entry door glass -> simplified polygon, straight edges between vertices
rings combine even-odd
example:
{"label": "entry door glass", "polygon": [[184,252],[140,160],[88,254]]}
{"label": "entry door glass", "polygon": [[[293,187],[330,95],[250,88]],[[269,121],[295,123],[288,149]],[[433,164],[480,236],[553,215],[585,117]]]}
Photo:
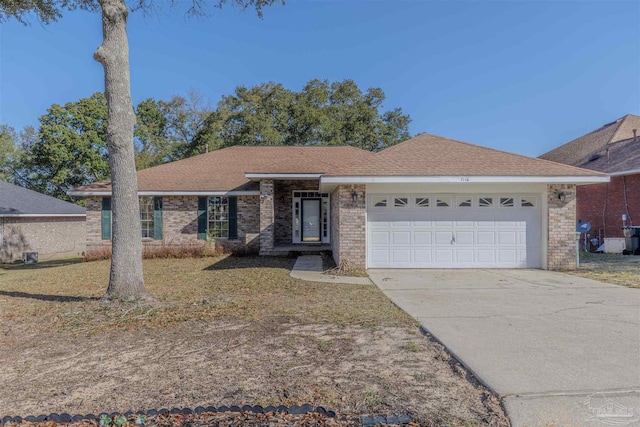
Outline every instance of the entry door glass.
{"label": "entry door glass", "polygon": [[314,199],[302,199],[302,241],[307,242],[320,242],[320,200]]}

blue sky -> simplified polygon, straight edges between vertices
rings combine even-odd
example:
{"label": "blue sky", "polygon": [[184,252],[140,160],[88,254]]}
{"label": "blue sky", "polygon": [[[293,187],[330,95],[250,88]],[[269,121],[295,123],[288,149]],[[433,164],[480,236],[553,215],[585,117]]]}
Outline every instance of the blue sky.
{"label": "blue sky", "polygon": [[[640,114],[640,1],[518,1],[471,0],[467,1],[340,0],[333,1],[289,0],[285,6],[277,5],[266,9],[262,21],[251,10],[243,13],[233,8],[212,11],[208,18],[187,19],[181,10],[164,9],[149,17],[138,13],[130,14],[129,29],[134,104],[148,97],[162,99],[194,89],[215,105],[223,94],[231,94],[236,86],[275,81],[297,91],[310,79],[355,80],[361,88],[381,87],[387,95],[385,109],[400,107],[413,118],[411,133],[427,132],[527,155],[536,156],[626,114]],[[103,89],[102,67],[91,58],[102,37],[100,19],[98,14],[75,12],[46,27],[35,21],[28,27],[12,22],[0,25],[0,122],[19,128],[37,121],[51,104],[77,100]]]}

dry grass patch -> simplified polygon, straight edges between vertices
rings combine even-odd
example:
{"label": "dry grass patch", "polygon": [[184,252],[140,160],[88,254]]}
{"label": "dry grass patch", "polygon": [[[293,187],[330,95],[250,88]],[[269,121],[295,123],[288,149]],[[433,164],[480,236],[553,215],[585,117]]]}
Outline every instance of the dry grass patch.
{"label": "dry grass patch", "polygon": [[566,272],[571,274],[600,281],[624,286],[634,288],[640,288],[640,256],[615,254],[605,254],[581,252],[580,257],[580,266],[578,270]]}
{"label": "dry grass patch", "polygon": [[156,307],[99,303],[108,279],[109,261],[101,261],[54,266],[14,267],[0,271],[0,407],[4,414],[21,415],[55,412],[92,413],[181,406],[249,404],[300,404],[308,401],[344,414],[386,413],[408,413],[424,425],[509,425],[498,399],[477,383],[438,344],[421,335],[415,322],[391,303],[375,286],[309,283],[289,277],[294,259],[223,256],[193,259],[153,259],[144,261],[147,289],[161,303]]}

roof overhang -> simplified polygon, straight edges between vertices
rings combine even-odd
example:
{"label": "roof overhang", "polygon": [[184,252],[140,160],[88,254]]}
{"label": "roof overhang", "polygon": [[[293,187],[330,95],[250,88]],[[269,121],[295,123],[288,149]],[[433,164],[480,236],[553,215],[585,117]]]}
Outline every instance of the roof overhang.
{"label": "roof overhang", "polygon": [[34,217],[86,217],[86,213],[80,214],[4,214],[0,213],[0,217],[25,217],[29,218]]}
{"label": "roof overhang", "polygon": [[620,171],[609,173],[610,176],[620,176],[627,175],[640,174],[640,169],[631,169],[633,170]]}
{"label": "roof overhang", "polygon": [[537,183],[574,184],[579,185],[609,182],[610,177],[605,175],[595,175],[591,176],[324,176],[320,178],[320,185],[321,191],[342,184],[396,183],[399,184],[418,183],[456,183],[460,184],[475,183]]}
{"label": "roof overhang", "polygon": [[[138,196],[255,196],[260,195],[260,190],[244,191],[236,191],[230,190],[232,191],[138,191]],[[91,196],[110,196],[112,195],[111,191],[76,191],[70,190],[66,193],[71,196],[80,196],[84,197]]]}
{"label": "roof overhang", "polygon": [[320,173],[246,173],[245,177],[252,180],[268,179],[291,180],[313,180],[318,179],[323,175]]}

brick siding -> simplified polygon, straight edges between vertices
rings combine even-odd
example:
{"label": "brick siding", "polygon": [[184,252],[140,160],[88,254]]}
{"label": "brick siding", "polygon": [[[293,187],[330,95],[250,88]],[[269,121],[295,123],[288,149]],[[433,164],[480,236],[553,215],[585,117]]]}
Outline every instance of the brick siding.
{"label": "brick siding", "polygon": [[[591,235],[596,237],[601,230],[601,237],[623,237],[622,223],[622,214],[628,214],[627,225],[640,225],[640,175],[630,175],[626,176],[611,177],[611,181],[607,183],[579,186],[577,192],[577,219],[591,223],[592,227]],[[626,188],[626,204],[625,201],[625,186]]]}
{"label": "brick siding", "polygon": [[11,262],[22,259],[22,252],[38,252],[39,260],[83,256],[86,250],[86,222],[84,217],[30,217],[25,218],[13,217],[5,217],[0,223],[3,238],[0,247],[0,262]]}
{"label": "brick siding", "polygon": [[[366,185],[342,185],[335,189],[331,196],[331,222],[332,226],[331,237],[334,260],[339,264],[343,261],[348,262],[350,266],[358,268],[366,268]],[[353,196],[354,191],[358,199],[354,203]]]}
{"label": "brick siding", "polygon": [[[163,196],[163,238],[158,240],[148,239],[143,239],[143,245],[147,247],[158,246],[176,246],[213,244],[215,248],[230,252],[257,252],[259,247],[259,219],[260,213],[258,196],[238,196],[237,201],[238,227],[237,240],[216,239],[214,242],[198,240],[197,236],[198,226],[197,222],[198,196]],[[102,202],[100,197],[90,197],[86,199],[87,217],[87,250],[92,251],[102,250],[111,246],[111,240],[102,240],[101,227],[101,212]]]}
{"label": "brick siding", "polygon": [[272,253],[275,241],[274,234],[274,180],[260,180],[260,200],[259,204],[260,210],[260,244],[259,251],[260,255],[268,255]]}
{"label": "brick siding", "polygon": [[[547,186],[548,212],[548,239],[547,266],[549,270],[572,270],[576,268],[576,244],[575,240],[576,222],[576,185],[551,184]],[[561,201],[557,195],[561,192],[565,194],[565,200]]]}

